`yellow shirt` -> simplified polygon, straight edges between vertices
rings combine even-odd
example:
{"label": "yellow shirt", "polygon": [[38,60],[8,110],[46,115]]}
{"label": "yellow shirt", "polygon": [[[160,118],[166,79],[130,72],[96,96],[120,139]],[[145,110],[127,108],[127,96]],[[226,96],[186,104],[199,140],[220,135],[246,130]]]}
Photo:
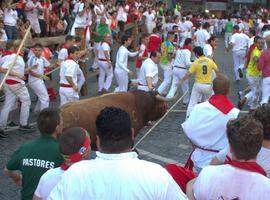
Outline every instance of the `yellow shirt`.
{"label": "yellow shirt", "polygon": [[260,50],[256,47],[255,48],[252,52],[251,57],[249,62],[247,71],[247,75],[252,76],[259,76],[261,75],[261,71],[257,69],[258,64],[259,63],[255,62],[254,58],[257,57],[258,59],[261,55],[262,51]]}
{"label": "yellow shirt", "polygon": [[202,56],[200,57],[194,61],[189,70],[189,71],[191,74],[195,73],[195,82],[205,84],[212,84],[212,79],[213,71],[215,71],[218,69],[217,66],[214,61],[204,56]]}

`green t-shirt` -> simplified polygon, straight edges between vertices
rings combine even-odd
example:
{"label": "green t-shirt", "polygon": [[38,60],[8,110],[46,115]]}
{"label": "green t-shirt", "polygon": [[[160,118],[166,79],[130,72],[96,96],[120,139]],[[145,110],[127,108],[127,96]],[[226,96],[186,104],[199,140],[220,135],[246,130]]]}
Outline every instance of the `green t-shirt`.
{"label": "green t-shirt", "polygon": [[233,29],[233,23],[230,21],[228,21],[225,25],[225,32],[230,33],[232,33]]}
{"label": "green t-shirt", "polygon": [[171,57],[174,51],[174,46],[170,41],[166,41],[162,43],[161,46],[161,52],[162,56],[161,54],[160,64],[166,65],[170,63]]}
{"label": "green t-shirt", "polygon": [[111,32],[109,26],[107,24],[103,25],[101,24],[99,24],[95,26],[94,31],[95,32],[96,32],[100,35],[98,36],[93,35],[93,38],[94,42],[98,42],[97,43],[102,41],[103,40],[105,35],[108,34],[112,33]]}
{"label": "green t-shirt", "polygon": [[21,171],[22,175],[22,179],[21,200],[32,200],[34,193],[39,181],[40,177],[49,169],[59,167],[64,160],[61,154],[60,155],[58,144],[56,140],[50,136],[46,136],[44,135],[37,139],[27,142],[14,152],[14,153],[6,166],[8,170],[17,170]]}

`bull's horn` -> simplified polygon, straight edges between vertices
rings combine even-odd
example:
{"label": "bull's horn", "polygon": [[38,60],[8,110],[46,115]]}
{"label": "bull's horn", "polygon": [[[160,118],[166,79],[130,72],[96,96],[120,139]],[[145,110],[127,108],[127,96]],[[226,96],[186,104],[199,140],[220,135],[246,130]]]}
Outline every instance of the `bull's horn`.
{"label": "bull's horn", "polygon": [[157,100],[163,101],[166,102],[174,101],[177,97],[178,96],[178,92],[174,95],[175,96],[171,98],[167,98],[158,94],[155,96]]}

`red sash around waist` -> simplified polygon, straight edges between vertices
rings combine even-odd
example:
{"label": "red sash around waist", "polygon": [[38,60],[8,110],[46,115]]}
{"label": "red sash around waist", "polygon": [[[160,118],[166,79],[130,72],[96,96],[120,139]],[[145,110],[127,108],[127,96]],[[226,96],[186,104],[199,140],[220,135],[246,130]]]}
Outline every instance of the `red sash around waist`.
{"label": "red sash around waist", "polygon": [[72,88],[72,85],[68,84],[66,84],[60,83],[60,87],[68,88]]}
{"label": "red sash around waist", "polygon": [[5,82],[6,84],[11,85],[20,84],[20,82],[15,80],[9,79],[8,78]]}

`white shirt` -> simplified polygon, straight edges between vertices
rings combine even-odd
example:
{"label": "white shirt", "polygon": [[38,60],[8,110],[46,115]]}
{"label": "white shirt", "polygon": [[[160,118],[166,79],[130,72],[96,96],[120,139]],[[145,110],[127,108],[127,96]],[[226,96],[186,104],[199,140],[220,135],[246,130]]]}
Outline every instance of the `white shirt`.
{"label": "white shirt", "polygon": [[153,86],[156,86],[158,82],[158,68],[157,64],[155,64],[151,58],[147,58],[142,64],[141,68],[139,73],[138,80],[139,85],[146,86],[147,86],[147,84],[146,77],[150,77],[153,78],[152,82]]}
{"label": "white shirt", "polygon": [[[233,108],[229,113],[225,114],[223,113],[207,101],[196,105],[192,111],[189,117],[182,125],[184,132],[194,145],[202,148],[220,151],[228,146],[228,142],[226,134],[226,126],[228,121],[232,119],[236,119],[239,113],[239,109]],[[192,155],[191,159],[196,167],[202,168],[208,165],[217,153],[204,150],[196,148]]]}
{"label": "white shirt", "polygon": [[105,42],[101,42],[99,46],[98,53],[98,59],[106,59],[106,57],[104,53],[104,51],[108,51],[110,54],[110,45],[109,44]]}
{"label": "white shirt", "polygon": [[129,55],[130,57],[134,57],[138,55],[138,54],[137,50],[136,52],[132,52],[128,51],[128,49],[124,46],[122,45],[118,50],[116,57],[116,63],[115,70],[117,69],[121,69],[126,71],[128,74],[130,70],[127,68],[128,60]]}
{"label": "white shirt", "polygon": [[99,23],[100,23],[100,19],[103,17],[105,17],[105,12],[104,15],[100,15],[97,13],[101,13],[106,10],[105,9],[105,8],[103,4],[99,5],[100,6],[96,5],[95,4],[94,11],[97,16],[96,17],[96,22]]}
{"label": "white shirt", "polygon": [[41,2],[37,2],[34,4],[32,0],[28,0],[27,4],[26,5],[27,8],[31,8],[34,9],[30,11],[26,11],[26,15],[28,20],[30,21],[34,20],[38,20],[38,8],[42,8],[41,4],[39,3]]}
{"label": "white shirt", "polygon": [[253,172],[248,171],[233,167],[229,165],[221,165],[219,166],[208,166],[203,169],[200,173],[195,182],[193,186],[193,190],[195,198],[199,200],[206,200],[213,199],[217,200],[220,199],[229,200],[233,199],[246,200],[262,200],[269,199],[270,189],[270,180],[259,173]]}
{"label": "white shirt", "polygon": [[155,14],[152,12],[150,15],[148,11],[147,11],[143,13],[143,16],[145,16],[145,22],[146,24],[150,24],[155,22]]}
{"label": "white shirt", "polygon": [[68,50],[66,48],[62,48],[59,53],[58,56],[58,60],[65,61],[63,60],[67,59],[68,55]]}
{"label": "white shirt", "polygon": [[191,64],[191,52],[187,49],[178,49],[176,52],[176,54],[173,65],[174,66],[182,67],[188,69]]}
{"label": "white shirt", "polygon": [[204,46],[207,42],[207,41],[210,37],[210,35],[207,30],[203,29],[199,29],[201,30],[197,30],[194,34],[196,38],[195,43],[196,46],[200,46],[200,47],[204,48]]}
{"label": "white shirt", "polygon": [[73,81],[73,82],[77,87],[78,81],[78,77],[79,71],[78,73],[79,67],[79,65],[74,61],[69,59],[62,62],[60,68],[60,83],[63,84],[69,84],[65,77],[68,76],[68,77],[72,77]]}
{"label": "white shirt", "polygon": [[120,6],[117,13],[117,20],[120,21],[126,22],[127,20],[127,14],[122,6]]}
{"label": "white shirt", "polygon": [[49,196],[49,195],[52,190],[58,183],[61,180],[62,174],[65,172],[59,167],[57,168],[50,169],[43,174],[40,179],[37,187],[35,191],[35,195],[43,200],[47,200]]}
{"label": "white shirt", "polygon": [[[50,64],[48,60],[42,56],[39,58],[38,58],[35,56],[31,56],[28,61],[28,67],[30,68],[35,65],[37,65],[37,68],[32,68],[34,69],[30,70],[40,75],[44,75],[44,68],[50,66]],[[42,79],[35,77],[30,74],[29,75],[29,83],[33,82],[34,81],[43,81]]]}
{"label": "white shirt", "polygon": [[104,154],[97,151],[97,158],[93,160],[81,161],[72,165],[63,175],[61,180],[51,193],[49,199],[53,200],[70,199],[86,199],[109,200],[136,200],[140,199],[145,200],[177,200],[188,199],[166,170],[157,164],[142,160],[139,160],[135,152],[130,152],[118,154]]}
{"label": "white shirt", "polygon": [[[22,76],[24,76],[25,70],[25,63],[22,57],[20,56],[18,56],[16,60],[15,64],[12,69],[12,71],[13,71],[21,75]],[[1,67],[4,69],[8,69],[13,62],[16,56],[16,54],[13,54],[9,56],[8,57],[2,65]],[[24,83],[24,81],[14,76],[7,75],[7,79],[11,79],[22,83],[23,85]]]}
{"label": "white shirt", "polygon": [[77,15],[76,15],[74,23],[77,23],[75,24],[83,26],[84,24],[84,16],[85,15],[81,16],[78,14],[84,10],[84,3],[80,2],[77,6],[78,6],[77,9]]}
{"label": "white shirt", "polygon": [[213,47],[209,44],[205,44],[204,49],[203,47],[203,52],[206,57],[213,59]]}
{"label": "white shirt", "polygon": [[230,44],[231,42],[233,45],[232,51],[246,50],[248,47],[250,38],[245,34],[243,33],[234,33],[231,38]]}
{"label": "white shirt", "polygon": [[5,9],[4,12],[4,24],[10,26],[16,26],[18,17],[17,11],[12,9]]}

